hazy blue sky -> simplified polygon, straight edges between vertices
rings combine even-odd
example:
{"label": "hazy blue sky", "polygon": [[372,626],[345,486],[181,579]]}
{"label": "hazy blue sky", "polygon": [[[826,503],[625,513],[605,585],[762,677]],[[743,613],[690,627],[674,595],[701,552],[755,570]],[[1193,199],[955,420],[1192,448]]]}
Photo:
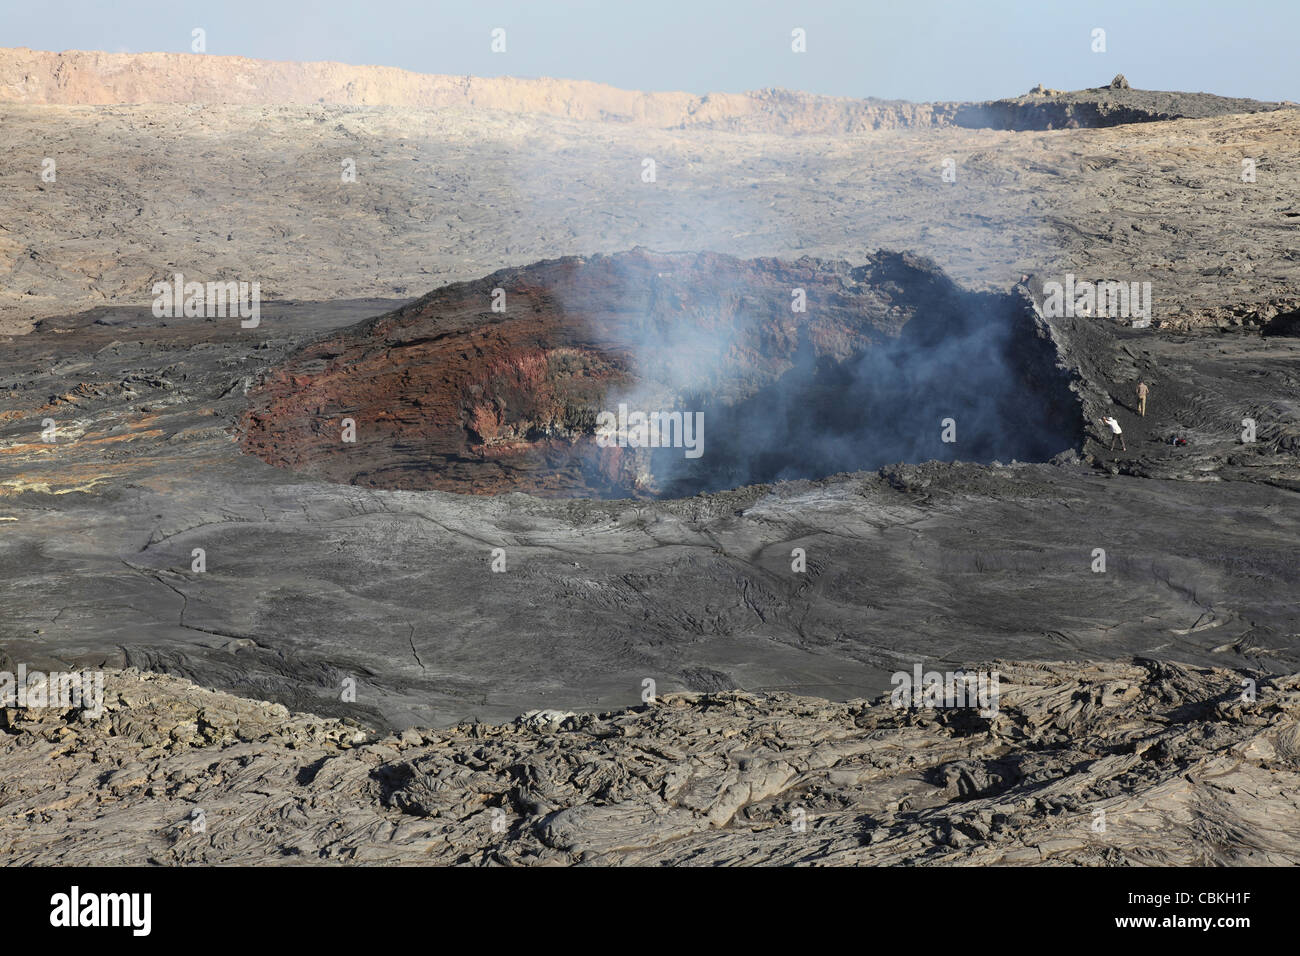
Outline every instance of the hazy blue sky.
{"label": "hazy blue sky", "polygon": [[[652,90],[737,91],[774,86],[849,96],[877,96],[917,100],[990,98],[1024,92],[1038,82],[1063,90],[1102,85],[1120,71],[1141,88],[1203,91],[1265,99],[1300,99],[1300,0],[1123,0],[1119,2],[879,0],[820,0],[728,2],[709,0],[473,0],[376,0],[369,2],[278,0],[0,0],[0,45],[52,50],[189,51],[192,27],[207,30],[207,52],[275,59],[380,64],[433,73],[566,77]],[[489,33],[494,26],[506,28],[507,53],[491,53]],[[791,53],[790,33],[795,26],[807,30],[807,53]],[[1105,29],[1107,52],[1091,52],[1091,31]]]}

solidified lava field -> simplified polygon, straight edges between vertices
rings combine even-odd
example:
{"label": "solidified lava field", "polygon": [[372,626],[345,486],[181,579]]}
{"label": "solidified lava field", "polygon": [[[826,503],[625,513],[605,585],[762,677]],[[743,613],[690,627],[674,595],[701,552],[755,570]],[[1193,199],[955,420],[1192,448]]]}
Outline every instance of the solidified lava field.
{"label": "solidified lava field", "polygon": [[[767,259],[746,261],[709,253],[666,255],[638,249],[625,254],[556,260],[445,287],[395,312],[315,342],[269,372],[251,396],[240,430],[243,449],[272,464],[326,479],[378,488],[429,489],[476,494],[521,491],[543,497],[678,497],[752,484],[871,469],[893,462],[935,460],[1045,460],[1082,442],[1081,406],[1045,323],[1035,318],[1028,296],[962,292],[931,263],[909,255],[880,253],[864,265]],[[602,429],[600,414],[666,414],[664,435]]]}
{"label": "solidified lava field", "polygon": [[[440,862],[454,863],[1237,864],[1300,862],[1300,507],[1300,113],[1292,104],[1108,85],[967,103],[908,103],[773,90],[715,95],[629,91],[564,80],[421,76],[381,67],[271,63],[215,55],[0,53],[0,674],[88,667],[105,673],[104,713],[0,704],[0,857],[15,863]],[[153,309],[153,286],[181,272],[191,280],[260,282],[261,322]],[[890,689],[915,669],[1002,674],[1001,708],[897,706]],[[1046,308],[1065,278],[1151,284],[1147,317]],[[633,415],[668,424],[647,448]],[[209,833],[180,827],[197,806],[209,812]]]}

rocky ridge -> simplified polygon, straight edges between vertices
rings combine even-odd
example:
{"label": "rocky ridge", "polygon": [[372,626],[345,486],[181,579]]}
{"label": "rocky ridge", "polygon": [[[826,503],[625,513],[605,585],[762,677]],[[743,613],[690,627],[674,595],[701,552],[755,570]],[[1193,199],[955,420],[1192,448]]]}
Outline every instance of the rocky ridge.
{"label": "rocky ridge", "polygon": [[668,129],[702,128],[754,132],[844,134],[883,129],[949,126],[1042,129],[1105,125],[1276,109],[1279,104],[1211,95],[1104,88],[1066,93],[1059,91],[982,103],[916,103],[871,97],[860,99],[825,96],[781,89],[767,89],[738,93],[635,92],[590,82],[548,78],[481,77],[421,74],[389,67],[322,62],[295,63],[189,53],[110,53],[95,51],[48,52],[21,48],[0,50],[0,103],[55,105],[175,104],[396,106],[424,109],[463,107],[550,115],[576,120],[631,124]]}

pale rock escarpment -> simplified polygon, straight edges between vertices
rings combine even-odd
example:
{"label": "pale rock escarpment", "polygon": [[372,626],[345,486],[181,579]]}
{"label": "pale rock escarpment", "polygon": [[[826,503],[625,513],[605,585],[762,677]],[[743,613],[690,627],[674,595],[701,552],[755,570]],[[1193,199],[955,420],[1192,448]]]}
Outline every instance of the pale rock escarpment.
{"label": "pale rock escarpment", "polygon": [[854,132],[866,129],[942,125],[951,121],[956,105],[829,97],[784,90],[763,90],[739,94],[629,91],[592,82],[545,78],[492,78],[423,74],[383,66],[359,66],[330,62],[296,63],[182,53],[109,53],[93,51],[44,52],[25,49],[0,50],[0,102],[51,105],[104,105],[134,103],[390,106],[421,109],[470,108],[553,115],[575,120],[638,124],[660,128],[698,126],[793,132]]}
{"label": "pale rock escarpment", "polygon": [[1278,104],[1200,94],[1142,91],[1112,86],[1072,92],[1037,89],[1028,96],[980,103],[920,103],[874,98],[835,97],[778,89],[703,94],[631,91],[585,81],[549,78],[483,77],[424,74],[383,66],[361,66],[330,62],[283,62],[189,53],[109,53],[97,51],[50,52],[0,48],[0,102],[51,105],[99,105],[157,103],[307,106],[311,105],[390,106],[422,109],[469,108],[552,115],[575,120],[634,124],[660,128],[705,128],[786,133],[846,134],[881,129],[952,126],[1039,129],[1066,126],[1095,126],[1272,109]]}

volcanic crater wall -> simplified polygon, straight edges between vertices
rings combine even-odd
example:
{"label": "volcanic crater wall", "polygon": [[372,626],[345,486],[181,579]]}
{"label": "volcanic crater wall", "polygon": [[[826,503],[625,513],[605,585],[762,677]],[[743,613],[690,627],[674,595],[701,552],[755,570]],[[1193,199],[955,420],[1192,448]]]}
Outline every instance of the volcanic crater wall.
{"label": "volcanic crater wall", "polygon": [[[263,377],[239,426],[241,446],[269,463],[333,481],[377,487],[493,494],[519,490],[541,496],[674,497],[761,482],[819,477],[896,462],[935,459],[1045,459],[1081,441],[1079,407],[1047,331],[1018,296],[968,293],[954,285],[931,262],[905,254],[878,253],[861,266],[815,260],[738,259],[710,253],[661,254],[639,249],[618,255],[554,260],[439,289],[417,302],[314,343]],[[653,448],[624,419],[632,413],[675,415],[700,425],[696,454],[687,454],[692,432],[668,429]]]}
{"label": "volcanic crater wall", "polygon": [[1110,125],[1276,108],[1278,104],[1201,94],[1101,88],[974,103],[921,103],[873,98],[832,97],[782,89],[696,95],[683,92],[646,92],[621,89],[591,82],[547,78],[481,77],[421,74],[388,67],[322,62],[281,62],[205,54],[163,53],[50,52],[20,48],[0,50],[0,104],[95,105],[155,103],[217,104],[488,109],[559,116],[575,120],[631,124],[670,129],[698,128],[784,134],[854,134],[872,130],[956,126],[1021,130]]}

